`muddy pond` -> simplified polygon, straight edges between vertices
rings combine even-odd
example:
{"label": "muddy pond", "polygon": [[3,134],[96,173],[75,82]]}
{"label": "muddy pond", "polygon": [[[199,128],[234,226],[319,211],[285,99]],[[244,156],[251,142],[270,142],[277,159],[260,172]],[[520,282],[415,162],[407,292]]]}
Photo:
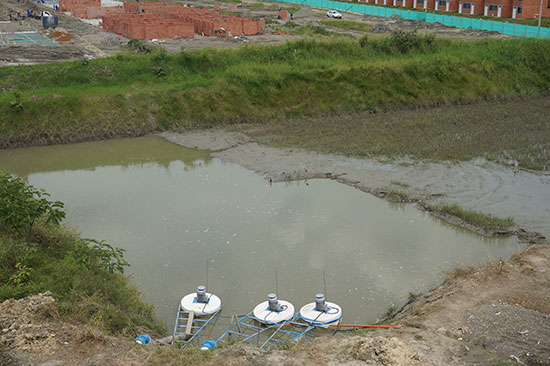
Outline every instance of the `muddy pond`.
{"label": "muddy pond", "polygon": [[[62,201],[66,204],[67,217],[65,223],[81,232],[83,237],[103,239],[112,245],[124,248],[133,282],[142,290],[146,301],[156,306],[158,316],[171,329],[180,298],[208,280],[208,288],[223,300],[223,315],[244,314],[266,299],[268,293],[277,291],[280,299],[291,301],[298,308],[314,299],[315,293],[324,292],[323,271],[326,275],[327,299],[342,305],[345,323],[370,323],[381,317],[389,306],[403,304],[411,293],[425,292],[441,281],[445,271],[461,265],[476,264],[508,256],[519,248],[516,237],[488,239],[449,225],[409,205],[396,205],[335,181],[313,180],[270,184],[261,176],[236,165],[212,158],[208,152],[184,148],[157,137],[146,137],[0,151],[0,169],[19,175],[33,185],[51,193],[53,199]],[[230,320],[224,316],[217,324],[225,328]]]}

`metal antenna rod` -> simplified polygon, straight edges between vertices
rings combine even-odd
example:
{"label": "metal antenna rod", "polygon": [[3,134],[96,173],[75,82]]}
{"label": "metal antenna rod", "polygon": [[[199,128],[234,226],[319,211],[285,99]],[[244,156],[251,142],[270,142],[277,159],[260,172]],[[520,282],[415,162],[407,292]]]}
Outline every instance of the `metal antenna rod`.
{"label": "metal antenna rod", "polygon": [[209,264],[209,260],[207,257],[206,262],[206,288],[208,292],[208,274]]}
{"label": "metal antenna rod", "polygon": [[278,294],[278,276],[277,267],[275,267],[275,276],[276,288],[276,292],[274,293]]}
{"label": "metal antenna rod", "polygon": [[323,273],[323,277],[324,287],[325,297],[328,298],[327,288],[326,283],[325,271],[324,267],[322,271]]}

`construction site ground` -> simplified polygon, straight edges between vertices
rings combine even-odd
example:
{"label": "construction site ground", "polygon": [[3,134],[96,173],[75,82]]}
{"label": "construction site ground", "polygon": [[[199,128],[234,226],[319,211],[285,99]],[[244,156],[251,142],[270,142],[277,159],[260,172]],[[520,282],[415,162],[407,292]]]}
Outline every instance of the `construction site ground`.
{"label": "construction site ground", "polygon": [[[6,65],[29,64],[88,58],[98,58],[113,55],[124,50],[129,40],[124,37],[104,30],[99,26],[90,24],[84,21],[59,12],[59,26],[55,29],[44,29],[41,20],[35,19],[16,20],[16,12],[26,13],[26,8],[33,8],[35,13],[45,10],[51,11],[53,9],[25,0],[5,0],[0,3],[0,66]],[[244,17],[266,19],[266,34],[239,39],[224,37],[208,37],[198,34],[190,39],[171,39],[146,41],[174,53],[183,50],[206,48],[234,48],[251,43],[271,44],[306,37],[298,31],[301,27],[309,25],[323,28],[332,34],[338,33],[356,38],[366,35],[370,37],[382,37],[396,30],[410,31],[415,29],[420,33],[433,33],[438,36],[459,39],[477,39],[487,37],[510,38],[495,32],[447,27],[437,23],[427,23],[423,21],[404,20],[396,16],[385,18],[349,13],[343,13],[343,20],[365,23],[369,30],[361,31],[341,28],[320,23],[327,20],[326,9],[319,9],[298,5],[293,6],[293,27],[282,27],[288,22],[278,19],[279,8],[289,8],[291,4],[268,2],[264,3],[245,1],[238,5],[238,13]],[[192,6],[208,8],[214,10],[217,4],[223,11],[229,7],[230,3],[205,0],[192,0],[184,2],[174,1]],[[38,41],[28,40],[19,42],[7,41],[9,35],[22,34],[21,32],[32,32]],[[49,37],[54,31],[73,36],[70,40],[60,42],[60,37]],[[13,21],[9,21],[9,11],[12,11]],[[321,38],[327,36],[318,34],[313,36]]]}

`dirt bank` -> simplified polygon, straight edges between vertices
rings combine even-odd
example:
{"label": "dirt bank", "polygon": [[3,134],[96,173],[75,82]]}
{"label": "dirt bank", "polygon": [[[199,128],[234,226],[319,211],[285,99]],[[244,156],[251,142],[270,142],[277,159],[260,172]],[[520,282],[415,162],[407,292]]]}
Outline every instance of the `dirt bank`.
{"label": "dirt bank", "polygon": [[[393,161],[383,162],[379,160],[353,158],[334,155],[327,155],[295,149],[280,149],[258,144],[245,135],[217,130],[182,134],[167,132],[160,134],[168,140],[187,147],[214,150],[214,156],[225,161],[238,164],[265,176],[267,180],[276,181],[321,178],[330,178],[376,195],[385,197],[392,190],[403,192],[403,200],[423,202],[424,207],[450,203],[456,203],[462,207],[501,217],[513,217],[520,228],[530,232],[537,232],[546,238],[550,237],[550,175],[520,170],[516,172],[512,169],[481,159],[456,163],[430,163],[419,161]],[[540,237],[535,234],[526,234],[527,241],[539,241]],[[465,226],[465,224],[448,216],[438,215],[447,220]]]}
{"label": "dirt bank", "polygon": [[406,306],[393,319],[394,325],[404,325],[402,330],[377,329],[370,332],[330,334],[291,346],[289,350],[261,351],[250,345],[238,344],[207,353],[191,349],[180,352],[167,345],[155,344],[136,346],[131,340],[111,337],[96,329],[79,327],[56,320],[52,307],[53,298],[47,293],[18,300],[8,300],[0,305],[0,364],[22,366],[117,365],[121,366],[140,365],[231,365],[235,366],[264,365],[348,366],[361,365],[515,365],[519,363],[531,365],[550,365],[550,246],[532,246],[507,261],[489,264],[480,269],[466,268],[455,270],[443,285]]}

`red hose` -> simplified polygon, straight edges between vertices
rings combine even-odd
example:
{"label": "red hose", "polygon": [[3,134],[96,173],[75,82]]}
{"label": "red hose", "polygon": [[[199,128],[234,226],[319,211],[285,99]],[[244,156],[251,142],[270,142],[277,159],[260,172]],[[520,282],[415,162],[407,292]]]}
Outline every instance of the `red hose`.
{"label": "red hose", "polygon": [[400,326],[378,325],[363,325],[345,324],[332,324],[328,326],[335,327],[346,327],[365,328],[386,328],[397,329],[401,329],[404,327]]}

